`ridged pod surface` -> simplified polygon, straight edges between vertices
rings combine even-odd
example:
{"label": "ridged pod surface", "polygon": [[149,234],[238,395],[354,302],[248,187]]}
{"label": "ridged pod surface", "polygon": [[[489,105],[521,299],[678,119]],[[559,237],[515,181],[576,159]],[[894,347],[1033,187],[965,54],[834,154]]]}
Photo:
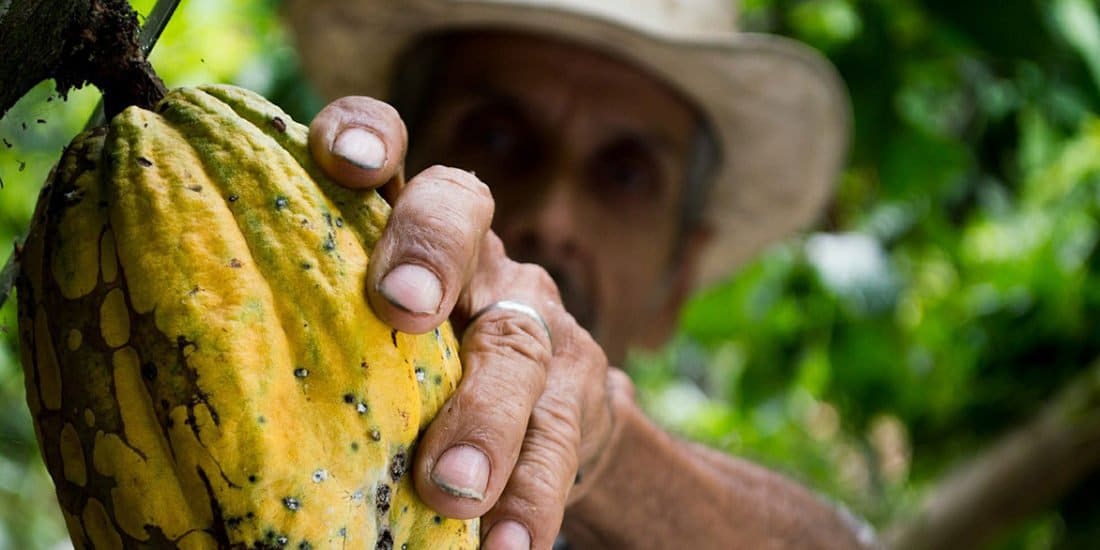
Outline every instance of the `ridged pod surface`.
{"label": "ridged pod surface", "polygon": [[21,348],[29,403],[41,447],[74,542],[78,548],[475,548],[478,540],[478,522],[443,519],[418,500],[408,472],[416,437],[454,390],[461,374],[455,339],[448,326],[421,336],[393,331],[372,314],[364,297],[368,257],[390,211],[377,193],[347,190],[326,180],[312,161],[306,144],[307,130],[260,96],[235,87],[213,86],[173,90],[153,111],[130,107],[104,127],[81,135],[68,148],[43,191],[21,256],[22,272],[18,284]]}

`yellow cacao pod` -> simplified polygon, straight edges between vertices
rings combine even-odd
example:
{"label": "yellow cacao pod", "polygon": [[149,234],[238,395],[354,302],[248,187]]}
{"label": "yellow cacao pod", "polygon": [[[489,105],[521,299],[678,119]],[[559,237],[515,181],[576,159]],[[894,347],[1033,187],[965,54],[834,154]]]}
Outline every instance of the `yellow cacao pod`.
{"label": "yellow cacao pod", "polygon": [[52,476],[70,533],[77,548],[476,548],[478,523],[441,518],[418,499],[408,473],[417,437],[455,388],[461,374],[455,339],[448,325],[425,335],[402,334],[381,323],[370,311],[364,295],[369,254],[390,211],[377,193],[343,189],[324,178],[309,156],[306,129],[259,95],[235,87],[213,86],[172,90],[153,111],[130,107],[104,127],[81,135],[69,146],[42,193],[24,249],[18,288],[21,345],[28,399],[45,462]]}

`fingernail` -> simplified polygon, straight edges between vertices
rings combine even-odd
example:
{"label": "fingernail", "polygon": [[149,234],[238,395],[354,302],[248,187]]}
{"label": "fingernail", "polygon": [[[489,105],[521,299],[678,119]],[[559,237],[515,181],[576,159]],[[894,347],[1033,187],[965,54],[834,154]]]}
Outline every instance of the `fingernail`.
{"label": "fingernail", "polygon": [[423,314],[432,314],[437,312],[442,298],[442,290],[440,281],[431,271],[421,266],[410,264],[401,264],[394,268],[382,279],[378,289],[381,295],[396,306],[409,312]]}
{"label": "fingernail", "polygon": [[489,462],[487,457],[480,451],[468,445],[458,445],[447,450],[439,459],[432,471],[431,476],[433,482],[442,490],[454,496],[472,499],[479,501],[483,500],[489,476]]}
{"label": "fingernail", "polygon": [[486,537],[485,546],[486,550],[525,550],[529,549],[531,545],[530,534],[520,523],[512,520],[505,520],[495,525]]}
{"label": "fingernail", "polygon": [[385,146],[379,136],[363,128],[355,127],[350,127],[341,132],[334,141],[332,147],[332,153],[361,168],[372,170],[381,168],[385,164],[386,158]]}

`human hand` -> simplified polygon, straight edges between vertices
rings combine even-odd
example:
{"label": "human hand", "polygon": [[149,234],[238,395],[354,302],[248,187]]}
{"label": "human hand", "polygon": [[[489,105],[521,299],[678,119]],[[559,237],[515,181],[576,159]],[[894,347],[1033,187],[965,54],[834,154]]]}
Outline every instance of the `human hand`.
{"label": "human hand", "polygon": [[[434,165],[402,184],[402,175],[407,139],[406,130],[396,111],[384,103],[365,97],[346,97],[329,104],[311,123],[309,143],[314,158],[331,178],[348,187],[381,189],[394,206],[389,223],[371,255],[366,291],[370,304],[379,317],[397,329],[412,333],[426,333],[450,318],[461,336],[461,356],[464,372],[460,385],[421,438],[413,471],[415,485],[421,498],[439,513],[454,518],[482,517],[482,538],[486,548],[550,548],[562,521],[565,506],[582,495],[574,484],[579,470],[588,478],[596,477],[602,452],[614,440],[615,425],[610,396],[631,391],[625,374],[608,366],[603,350],[563,307],[557,287],[546,271],[536,265],[516,263],[506,256],[502,242],[490,229],[494,206],[488,187],[470,172]],[[491,306],[503,300],[521,302],[536,310],[545,322],[513,310]]]}

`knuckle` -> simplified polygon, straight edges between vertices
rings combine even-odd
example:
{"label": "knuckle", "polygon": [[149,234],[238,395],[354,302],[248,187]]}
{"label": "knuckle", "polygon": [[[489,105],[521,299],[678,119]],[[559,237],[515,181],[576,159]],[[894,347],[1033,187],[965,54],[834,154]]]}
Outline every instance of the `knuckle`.
{"label": "knuckle", "polygon": [[539,265],[531,263],[522,263],[516,266],[523,281],[527,281],[530,286],[540,293],[547,294],[554,296],[558,296],[558,291],[556,283],[546,269]]}
{"label": "knuckle", "polygon": [[536,454],[544,455],[557,459],[566,459],[575,454],[575,450],[580,446],[581,432],[578,419],[580,415],[579,404],[575,401],[550,393],[544,395],[532,413],[529,426],[532,444],[540,446],[543,452]]}
{"label": "knuckle", "polygon": [[372,118],[379,118],[383,117],[398,118],[399,116],[395,108],[383,101],[367,96],[357,96],[353,95],[339,98],[328,104],[325,109],[332,109],[352,118],[360,118],[364,116]]}
{"label": "knuckle", "polygon": [[505,437],[506,427],[522,426],[527,422],[528,412],[516,401],[502,402],[499,396],[501,388],[494,389],[482,387],[480,391],[469,391],[456,393],[447,407],[448,414],[460,416],[465,429],[465,439],[482,443],[485,449],[497,449],[502,447],[498,441]]}
{"label": "knuckle", "polygon": [[422,212],[414,219],[408,220],[404,227],[407,241],[405,245],[417,250],[423,259],[433,262],[445,262],[450,264],[464,258],[459,257],[466,250],[466,243],[461,228],[463,222],[459,213],[455,212],[449,207],[444,206]]}
{"label": "knuckle", "polygon": [[492,204],[493,198],[489,187],[471,172],[457,168],[436,164],[424,170],[422,174],[438,182],[454,186],[458,188],[476,202]]}
{"label": "knuckle", "polygon": [[606,368],[608,361],[605,353],[588,331],[581,327],[571,315],[563,310],[561,314],[563,321],[557,330],[560,334],[555,333],[557,355],[564,359],[567,364],[600,371]]}
{"label": "knuckle", "polygon": [[486,231],[495,209],[495,202],[488,186],[473,174],[462,169],[436,164],[422,171],[415,179],[422,182],[438,197],[447,199],[432,201],[440,208],[447,208],[464,220],[475,220],[485,225],[479,230]]}
{"label": "knuckle", "polygon": [[509,361],[514,361],[518,358],[542,367],[548,364],[551,358],[550,350],[541,340],[543,330],[534,319],[504,311],[490,311],[476,321],[476,329],[468,331],[462,344],[475,353],[479,352],[498,355]]}

